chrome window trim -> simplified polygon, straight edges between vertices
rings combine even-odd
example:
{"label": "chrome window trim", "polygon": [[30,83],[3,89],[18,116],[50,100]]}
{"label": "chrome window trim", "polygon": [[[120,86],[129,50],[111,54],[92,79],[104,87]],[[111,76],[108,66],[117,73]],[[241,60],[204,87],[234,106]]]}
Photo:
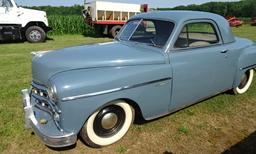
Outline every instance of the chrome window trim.
{"label": "chrome window trim", "polygon": [[62,101],[70,101],[83,98],[91,97],[100,95],[107,94],[119,91],[130,89],[143,86],[150,84],[151,84],[164,81],[173,79],[170,77],[166,77],[168,78],[164,78],[156,80],[146,82],[133,85],[121,87],[107,90],[96,92],[84,94],[73,96],[66,97],[62,98]]}

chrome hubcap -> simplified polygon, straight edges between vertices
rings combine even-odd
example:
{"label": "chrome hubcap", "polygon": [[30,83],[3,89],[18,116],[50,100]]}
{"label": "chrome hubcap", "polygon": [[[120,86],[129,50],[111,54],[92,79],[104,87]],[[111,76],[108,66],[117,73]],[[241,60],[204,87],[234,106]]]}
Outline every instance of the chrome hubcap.
{"label": "chrome hubcap", "polygon": [[40,32],[36,30],[32,30],[29,35],[29,37],[33,40],[37,41],[41,39],[41,33]]}
{"label": "chrome hubcap", "polygon": [[109,113],[105,114],[101,121],[101,124],[104,129],[109,129],[113,128],[116,124],[118,120],[118,118],[116,114],[114,113]]}
{"label": "chrome hubcap", "polygon": [[101,137],[109,137],[114,135],[120,131],[125,121],[125,111],[120,106],[112,105],[111,105],[106,107],[100,111],[99,112],[95,118],[93,125],[93,128],[96,134]]}

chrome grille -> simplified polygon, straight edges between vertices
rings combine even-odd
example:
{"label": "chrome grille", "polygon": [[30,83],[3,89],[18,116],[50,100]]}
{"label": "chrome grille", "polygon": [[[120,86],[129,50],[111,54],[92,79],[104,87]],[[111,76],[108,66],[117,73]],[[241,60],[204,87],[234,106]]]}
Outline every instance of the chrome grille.
{"label": "chrome grille", "polygon": [[41,85],[40,85],[33,83],[32,84],[31,93],[38,96],[43,97],[46,99],[48,99],[48,95],[47,88]]}
{"label": "chrome grille", "polygon": [[31,90],[33,94],[43,97],[48,98],[48,92],[44,90],[37,89],[36,87],[32,87],[32,89]]}
{"label": "chrome grille", "polygon": [[55,103],[51,102],[51,101],[48,94],[47,89],[45,86],[34,83],[32,83],[31,94],[31,98],[32,96],[35,100],[35,106],[38,108],[51,114],[56,125],[60,131],[63,131],[59,124],[60,120],[61,119],[57,118],[55,117],[60,117],[61,112],[59,108]]}

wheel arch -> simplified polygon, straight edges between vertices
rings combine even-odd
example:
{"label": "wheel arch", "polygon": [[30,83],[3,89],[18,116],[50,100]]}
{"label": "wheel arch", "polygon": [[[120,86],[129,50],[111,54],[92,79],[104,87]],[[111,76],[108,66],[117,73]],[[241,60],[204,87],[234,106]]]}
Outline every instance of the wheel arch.
{"label": "wheel arch", "polygon": [[134,120],[135,123],[139,123],[141,121],[145,120],[144,115],[143,117],[142,111],[139,105],[140,104],[135,101],[131,99],[127,98],[121,98],[117,100],[122,100],[129,104],[134,110],[135,111]]}
{"label": "wheel arch", "polygon": [[138,103],[135,101],[129,98],[117,98],[112,100],[111,100],[105,103],[97,108],[92,112],[91,113],[85,120],[84,118],[84,122],[82,126],[79,131],[80,133],[80,131],[85,123],[86,123],[90,116],[94,113],[108,106],[113,104],[113,102],[122,101],[126,102],[128,104],[133,108],[135,113],[134,114],[134,122],[136,123],[140,123],[138,122],[142,121],[146,119],[143,117],[142,111]]}
{"label": "wheel arch", "polygon": [[42,28],[43,30],[47,31],[47,27],[44,22],[40,21],[30,21],[30,22],[26,24],[26,25],[23,29],[24,33],[29,27],[34,26],[38,26]]}

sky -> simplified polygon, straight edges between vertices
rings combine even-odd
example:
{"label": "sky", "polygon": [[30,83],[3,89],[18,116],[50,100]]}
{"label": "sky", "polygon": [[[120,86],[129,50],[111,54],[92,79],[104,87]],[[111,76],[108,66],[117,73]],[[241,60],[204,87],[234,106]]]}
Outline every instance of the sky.
{"label": "sky", "polygon": [[[234,1],[238,1],[236,0],[168,0],[170,1],[166,0],[101,0],[104,1],[122,2],[126,3],[145,4],[150,4],[148,5],[152,8],[163,7],[173,7],[181,5],[198,4],[200,4],[212,1]],[[63,6],[71,6],[76,4],[81,5],[83,5],[84,1],[85,0],[16,0],[16,2],[18,5],[27,6],[43,6],[47,5],[58,6],[62,5]],[[87,2],[93,1],[91,0],[87,0]]]}

